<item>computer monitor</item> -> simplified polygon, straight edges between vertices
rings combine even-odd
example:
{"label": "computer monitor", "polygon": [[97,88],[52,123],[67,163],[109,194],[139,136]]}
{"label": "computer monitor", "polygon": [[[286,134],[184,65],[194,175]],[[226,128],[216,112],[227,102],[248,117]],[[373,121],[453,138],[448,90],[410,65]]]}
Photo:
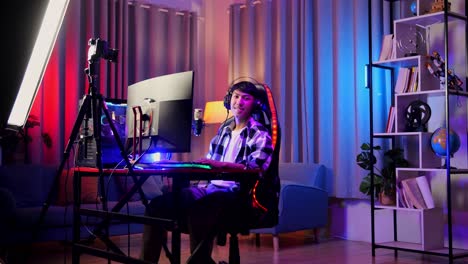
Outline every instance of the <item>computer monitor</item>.
{"label": "computer monitor", "polygon": [[186,71],[157,77],[138,82],[129,86],[128,89],[126,119],[126,133],[127,143],[132,144],[135,135],[138,139],[141,131],[142,141],[142,150],[148,153],[160,152],[163,153],[175,153],[190,152],[191,148],[191,135],[193,100],[193,85],[194,71]]}

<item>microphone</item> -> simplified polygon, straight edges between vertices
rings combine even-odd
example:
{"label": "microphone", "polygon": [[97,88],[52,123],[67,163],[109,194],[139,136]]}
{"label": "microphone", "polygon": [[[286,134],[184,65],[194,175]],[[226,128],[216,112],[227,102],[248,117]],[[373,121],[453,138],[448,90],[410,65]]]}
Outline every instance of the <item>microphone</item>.
{"label": "microphone", "polygon": [[202,129],[204,125],[204,122],[202,118],[202,114],[203,110],[198,108],[194,109],[194,119],[192,125],[193,132],[195,136],[200,136]]}

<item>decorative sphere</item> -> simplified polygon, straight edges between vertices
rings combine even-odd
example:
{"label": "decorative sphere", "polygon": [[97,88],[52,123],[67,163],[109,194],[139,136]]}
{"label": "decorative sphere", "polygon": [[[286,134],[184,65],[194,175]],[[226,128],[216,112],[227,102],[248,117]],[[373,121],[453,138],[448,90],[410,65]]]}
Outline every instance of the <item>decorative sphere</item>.
{"label": "decorative sphere", "polygon": [[416,1],[413,1],[410,6],[410,9],[413,14],[413,15],[417,15],[417,5]]}
{"label": "decorative sphere", "polygon": [[[444,127],[440,127],[442,128],[439,128],[432,134],[431,139],[431,145],[432,149],[435,153],[437,155],[440,157],[445,157],[447,153],[446,154],[446,149],[447,129]],[[458,135],[452,130],[451,129],[449,135],[450,147],[451,155],[452,155],[459,150],[460,146],[460,139]]]}

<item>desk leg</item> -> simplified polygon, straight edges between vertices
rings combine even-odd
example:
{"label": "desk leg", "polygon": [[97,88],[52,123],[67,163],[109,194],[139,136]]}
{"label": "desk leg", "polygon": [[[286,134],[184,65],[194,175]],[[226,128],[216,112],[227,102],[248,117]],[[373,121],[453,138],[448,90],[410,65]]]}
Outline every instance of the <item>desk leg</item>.
{"label": "desk leg", "polygon": [[77,249],[76,245],[72,245],[72,264],[79,264],[80,262],[80,254],[79,249]]}
{"label": "desk leg", "polygon": [[[177,222],[176,227],[172,232],[171,242],[172,250],[172,259],[171,264],[181,264],[181,230],[179,225],[181,216],[180,211],[176,209],[176,213],[175,218]],[[175,208],[181,208],[181,193],[183,188],[189,186],[189,181],[180,175],[177,175],[180,177],[174,177],[173,180],[173,190],[172,190]]]}
{"label": "desk leg", "polygon": [[171,241],[172,241],[172,258],[171,264],[180,264],[181,262],[181,232],[178,230],[173,230],[172,233]]}

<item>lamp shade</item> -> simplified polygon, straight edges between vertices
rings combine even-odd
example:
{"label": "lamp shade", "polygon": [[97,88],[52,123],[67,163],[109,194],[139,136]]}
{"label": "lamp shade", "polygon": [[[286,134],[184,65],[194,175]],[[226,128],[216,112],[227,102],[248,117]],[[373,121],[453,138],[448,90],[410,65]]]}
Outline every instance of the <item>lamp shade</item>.
{"label": "lamp shade", "polygon": [[228,117],[228,111],[224,106],[224,101],[212,101],[206,103],[205,108],[203,119],[205,124],[218,124],[223,122],[228,118],[232,116],[230,112]]}

